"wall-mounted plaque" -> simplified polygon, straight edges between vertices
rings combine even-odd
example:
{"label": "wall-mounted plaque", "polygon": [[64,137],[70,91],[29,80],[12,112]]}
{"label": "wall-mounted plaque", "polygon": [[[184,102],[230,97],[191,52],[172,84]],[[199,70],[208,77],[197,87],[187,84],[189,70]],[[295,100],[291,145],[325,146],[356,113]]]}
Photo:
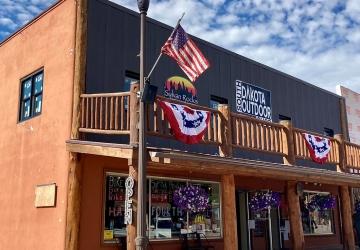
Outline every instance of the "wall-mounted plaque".
{"label": "wall-mounted plaque", "polygon": [[54,183],[51,184],[37,185],[35,189],[35,207],[55,207],[56,203],[56,184]]}

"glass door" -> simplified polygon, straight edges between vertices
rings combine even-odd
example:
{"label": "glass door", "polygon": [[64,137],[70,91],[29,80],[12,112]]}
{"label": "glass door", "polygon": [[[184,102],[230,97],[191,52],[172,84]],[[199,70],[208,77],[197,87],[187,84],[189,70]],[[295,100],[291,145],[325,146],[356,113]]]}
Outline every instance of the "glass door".
{"label": "glass door", "polygon": [[[260,211],[251,211],[251,209],[248,209],[249,212],[248,229],[250,241],[250,245],[249,249],[254,250],[280,250],[281,248],[279,221],[279,208],[270,208]],[[247,194],[251,196],[251,193]]]}

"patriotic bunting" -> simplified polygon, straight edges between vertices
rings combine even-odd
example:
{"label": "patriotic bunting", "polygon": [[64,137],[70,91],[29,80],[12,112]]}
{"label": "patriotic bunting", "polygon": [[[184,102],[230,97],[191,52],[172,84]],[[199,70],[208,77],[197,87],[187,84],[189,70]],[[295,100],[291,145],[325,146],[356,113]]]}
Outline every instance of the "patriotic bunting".
{"label": "patriotic bunting", "polygon": [[163,110],[166,118],[168,120],[174,135],[176,139],[184,143],[191,144],[195,144],[200,142],[207,128],[209,122],[210,116],[210,112],[201,110],[196,110],[183,105],[171,103],[164,101],[158,100],[158,103]]}
{"label": "patriotic bunting", "polygon": [[313,161],[321,164],[325,162],[326,162],[329,153],[331,149],[330,140],[326,138],[321,137],[312,135],[311,134],[303,133],[303,136],[306,142],[306,145],[309,151],[311,157]]}

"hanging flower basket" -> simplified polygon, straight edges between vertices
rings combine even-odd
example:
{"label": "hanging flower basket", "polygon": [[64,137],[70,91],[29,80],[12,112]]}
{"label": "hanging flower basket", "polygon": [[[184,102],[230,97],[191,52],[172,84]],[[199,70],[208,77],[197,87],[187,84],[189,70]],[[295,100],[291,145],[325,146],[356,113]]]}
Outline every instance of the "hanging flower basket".
{"label": "hanging flower basket", "polygon": [[209,196],[207,192],[202,188],[198,186],[191,185],[187,186],[181,187],[174,191],[173,200],[174,204],[179,208],[186,211],[196,213],[205,211],[209,206]]}
{"label": "hanging flower basket", "polygon": [[313,196],[307,204],[307,208],[311,211],[316,211],[314,210],[323,211],[335,208],[336,203],[336,199],[335,196],[331,195],[323,195],[317,194]]}
{"label": "hanging flower basket", "polygon": [[268,192],[256,192],[251,198],[249,202],[249,206],[252,211],[256,212],[268,209],[270,207],[275,208],[279,207],[281,199],[280,194],[281,193],[275,192],[270,191]]}

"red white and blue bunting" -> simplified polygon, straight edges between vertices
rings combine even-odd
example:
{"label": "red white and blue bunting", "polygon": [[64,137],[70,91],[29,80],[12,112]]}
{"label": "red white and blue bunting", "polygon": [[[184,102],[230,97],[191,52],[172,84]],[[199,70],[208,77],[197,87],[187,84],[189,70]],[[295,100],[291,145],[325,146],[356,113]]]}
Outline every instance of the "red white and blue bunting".
{"label": "red white and blue bunting", "polygon": [[306,142],[306,145],[309,151],[311,157],[313,161],[321,164],[325,162],[327,160],[329,153],[331,149],[330,140],[326,138],[321,137],[312,135],[311,134],[303,133],[303,136]]}
{"label": "red white and blue bunting", "polygon": [[182,142],[189,144],[194,144],[200,142],[207,128],[211,114],[207,111],[200,110],[196,110],[186,106],[178,104],[171,103],[164,101],[158,100],[158,103],[163,110],[166,118],[168,120],[174,135],[176,139]]}

